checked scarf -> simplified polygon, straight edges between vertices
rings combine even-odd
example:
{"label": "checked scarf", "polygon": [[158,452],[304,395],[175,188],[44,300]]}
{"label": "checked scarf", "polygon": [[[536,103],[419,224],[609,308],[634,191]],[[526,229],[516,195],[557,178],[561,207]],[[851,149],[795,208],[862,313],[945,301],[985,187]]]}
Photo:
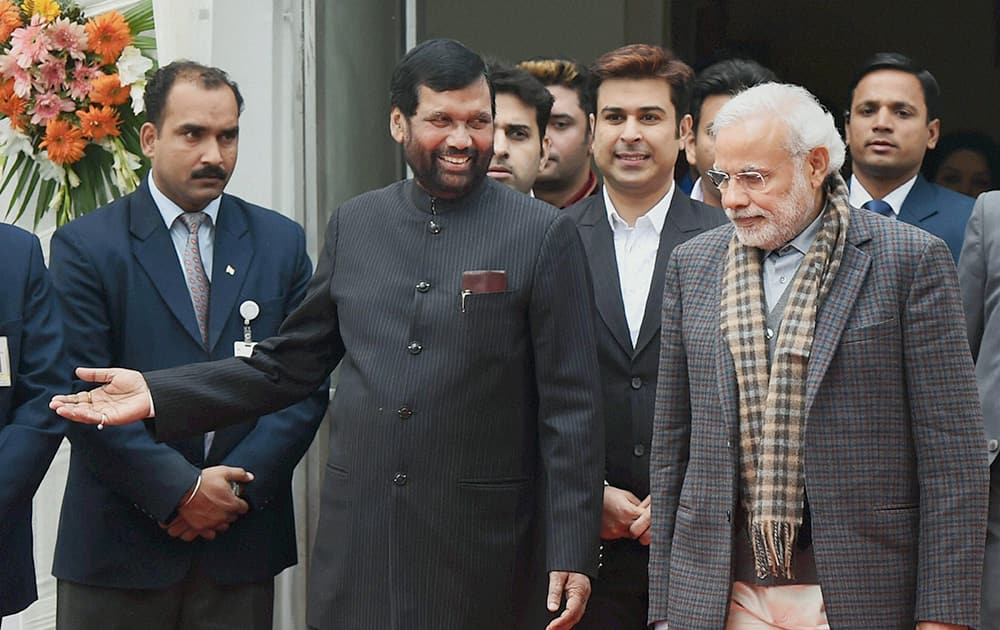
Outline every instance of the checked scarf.
{"label": "checked scarf", "polygon": [[821,229],[801,264],[790,291],[769,369],[767,352],[765,302],[762,279],[761,250],[740,244],[735,234],[729,244],[721,303],[721,331],[734,360],[739,397],[741,500],[745,509],[757,575],[762,578],[768,575],[792,579],[791,560],[796,536],[803,520],[804,494],[803,447],[804,443],[806,374],[812,347],[818,306],[829,292],[843,257],[849,216],[848,192],[844,180],[836,173],[828,180],[827,203]]}

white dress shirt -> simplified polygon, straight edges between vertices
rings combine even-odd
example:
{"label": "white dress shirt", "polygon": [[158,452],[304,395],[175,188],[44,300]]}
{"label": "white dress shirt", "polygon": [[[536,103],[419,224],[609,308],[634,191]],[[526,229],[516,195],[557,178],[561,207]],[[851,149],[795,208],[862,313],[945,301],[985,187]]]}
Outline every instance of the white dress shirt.
{"label": "white dress shirt", "polygon": [[633,347],[637,341],[643,318],[650,288],[662,230],[675,188],[673,182],[668,192],[631,226],[622,219],[611,200],[606,186],[602,191],[610,225],[613,233],[616,259],[625,314]]}
{"label": "white dress shirt", "polygon": [[[890,205],[894,214],[898,217],[902,206],[911,189],[915,184],[917,175],[910,179],[881,199]],[[850,185],[849,203],[852,207],[861,208],[863,205],[874,198],[857,179],[852,173]]]}

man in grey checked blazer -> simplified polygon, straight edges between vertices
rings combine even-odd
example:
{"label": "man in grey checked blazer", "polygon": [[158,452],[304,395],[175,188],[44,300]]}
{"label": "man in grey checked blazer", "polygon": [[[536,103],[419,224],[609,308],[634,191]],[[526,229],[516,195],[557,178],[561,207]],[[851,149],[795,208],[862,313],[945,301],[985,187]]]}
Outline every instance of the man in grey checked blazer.
{"label": "man in grey checked blazer", "polygon": [[[660,363],[651,460],[652,526],[649,621],[657,628],[717,630],[721,628],[948,629],[977,626],[987,497],[987,467],[980,408],[966,338],[955,270],[947,245],[927,232],[846,205],[846,185],[837,173],[845,152],[831,118],[803,88],[768,83],[743,92],[723,107],[715,120],[716,168],[708,173],[721,190],[731,223],[677,246],[666,273]],[[752,353],[751,344],[766,349],[763,389],[753,389],[733,360]],[[725,296],[733,292],[757,308],[747,311],[759,329],[724,313]],[[781,421],[778,434],[791,437],[782,444],[767,444],[769,425]],[[757,493],[770,478],[783,493]],[[814,311],[799,308],[804,298],[817,298]],[[768,505],[760,497],[777,500],[790,516]],[[768,408],[776,398],[785,408]],[[751,539],[747,531],[767,533]]]}

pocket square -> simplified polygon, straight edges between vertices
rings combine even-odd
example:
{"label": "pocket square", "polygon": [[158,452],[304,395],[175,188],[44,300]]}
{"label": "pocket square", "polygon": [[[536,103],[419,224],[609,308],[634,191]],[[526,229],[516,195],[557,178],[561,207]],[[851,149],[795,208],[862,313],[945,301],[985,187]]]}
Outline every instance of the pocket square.
{"label": "pocket square", "polygon": [[507,291],[507,275],[505,270],[471,270],[462,272],[462,280],[461,284],[462,292],[467,294],[490,293],[495,293]]}

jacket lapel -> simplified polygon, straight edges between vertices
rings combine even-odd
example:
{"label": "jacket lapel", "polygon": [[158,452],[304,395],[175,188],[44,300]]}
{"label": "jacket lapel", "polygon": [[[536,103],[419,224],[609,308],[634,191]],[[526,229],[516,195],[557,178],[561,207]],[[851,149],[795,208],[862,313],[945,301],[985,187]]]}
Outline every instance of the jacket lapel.
{"label": "jacket lapel", "polygon": [[597,308],[601,318],[613,337],[627,355],[632,356],[633,348],[628,330],[622,297],[612,231],[607,219],[607,214],[602,196],[598,195],[591,198],[588,209],[580,221],[580,231],[590,265]]}
{"label": "jacket lapel", "polygon": [[922,175],[917,175],[916,181],[902,204],[898,218],[902,221],[914,225],[920,224],[938,213],[935,203],[935,197],[933,188]]}
{"label": "jacket lapel", "polygon": [[662,228],[649,291],[640,330],[635,348],[635,355],[639,354],[651,341],[661,329],[664,276],[667,263],[674,248],[690,238],[702,228],[690,199],[676,187]]}
{"label": "jacket lapel", "polygon": [[812,348],[806,378],[806,410],[810,409],[816,394],[839,344],[840,338],[855,304],[859,292],[868,274],[871,264],[871,257],[857,246],[871,239],[868,229],[859,215],[860,211],[852,210],[848,231],[847,242],[840,268],[829,293],[817,313],[817,319]]}
{"label": "jacket lapel", "polygon": [[133,255],[148,276],[167,308],[199,346],[203,345],[190,295],[174,244],[144,180],[129,204],[131,245]]}
{"label": "jacket lapel", "polygon": [[[213,352],[221,338],[222,332],[228,319],[239,316],[236,302],[246,279],[254,252],[244,210],[229,195],[223,195],[214,236],[213,268],[209,306],[209,347]],[[228,339],[224,341],[230,345],[238,339]]]}

